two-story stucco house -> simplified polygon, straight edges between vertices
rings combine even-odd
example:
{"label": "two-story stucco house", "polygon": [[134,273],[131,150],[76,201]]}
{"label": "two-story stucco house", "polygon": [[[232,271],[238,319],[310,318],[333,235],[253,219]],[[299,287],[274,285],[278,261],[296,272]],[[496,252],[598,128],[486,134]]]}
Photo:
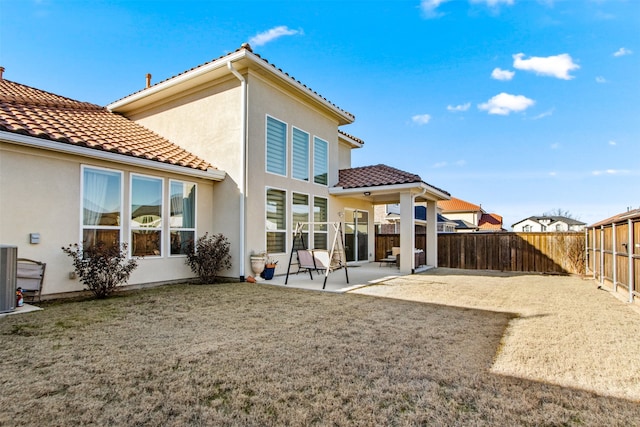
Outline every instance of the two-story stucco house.
{"label": "two-story stucco house", "polygon": [[580,232],[584,230],[586,223],[574,219],[561,216],[546,216],[532,216],[513,224],[512,227],[514,232],[566,232],[571,231]]}
{"label": "two-story stucco house", "polygon": [[[372,262],[374,251],[373,205],[400,202],[402,252],[414,253],[414,203],[426,203],[428,223],[434,224],[427,242],[426,260],[428,265],[437,266],[436,202],[450,198],[447,192],[426,183],[417,175],[383,165],[351,168],[351,150],[363,147],[363,141],[339,129],[353,122],[356,118],[265,60],[246,44],[235,51],[115,101],[105,108],[92,106],[110,120],[120,120],[113,125],[92,122],[89,118],[68,117],[68,126],[76,131],[57,139],[61,129],[48,130],[51,147],[21,147],[16,133],[26,133],[30,142],[43,139],[26,119],[19,130],[5,125],[0,131],[2,155],[2,244],[18,244],[21,256],[48,262],[44,294],[81,289],[78,283],[68,279],[69,262],[64,260],[59,246],[84,239],[102,225],[135,248],[145,245],[144,257],[130,281],[132,285],[179,280],[189,276],[179,249],[182,240],[207,233],[223,233],[231,242],[232,268],[222,275],[243,280],[250,274],[250,252],[265,251],[279,262],[276,274],[286,272],[292,248],[295,223],[306,221],[305,240],[309,248],[328,248],[333,240],[333,231],[326,222],[340,222],[346,244],[344,256],[348,262]],[[189,212],[189,221],[174,219],[180,184],[187,200],[195,183],[196,203],[183,211]],[[118,127],[135,128],[140,135],[123,134],[116,145],[108,138]],[[414,270],[414,256],[401,257],[400,271],[410,273]],[[47,244],[29,245],[25,236],[39,230]],[[40,184],[57,179],[55,192],[30,183],[30,177]],[[96,193],[109,202],[99,206],[86,193]],[[63,151],[71,144],[83,147],[81,153]],[[108,158],[93,161],[97,153],[110,153]],[[27,108],[48,110],[50,106],[45,103]],[[176,162],[177,152],[190,161]],[[146,146],[153,137],[161,141],[156,145]],[[84,127],[91,129],[95,136],[86,137]],[[96,210],[103,214],[98,221],[91,214]],[[50,274],[49,263],[54,263],[56,270]],[[4,153],[21,151],[8,157]],[[66,164],[56,164],[58,157]]]}

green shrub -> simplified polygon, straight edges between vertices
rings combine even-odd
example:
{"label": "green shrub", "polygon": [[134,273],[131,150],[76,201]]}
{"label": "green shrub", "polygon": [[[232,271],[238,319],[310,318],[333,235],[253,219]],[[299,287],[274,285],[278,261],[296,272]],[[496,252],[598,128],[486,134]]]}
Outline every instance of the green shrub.
{"label": "green shrub", "polygon": [[219,272],[231,268],[230,243],[226,237],[220,233],[215,235],[210,236],[206,232],[205,235],[198,238],[196,242],[191,241],[188,245],[186,255],[187,255],[186,262],[194,273],[200,278],[201,283],[211,283],[215,282]]}
{"label": "green shrub", "polygon": [[103,242],[100,242],[95,245],[83,250],[81,246],[77,244],[70,245],[61,249],[72,258],[72,262],[75,272],[82,283],[93,293],[95,297],[100,299],[108,297],[119,284],[126,283],[132,271],[137,267],[137,263],[136,259],[131,259],[127,260],[127,244],[108,246]]}

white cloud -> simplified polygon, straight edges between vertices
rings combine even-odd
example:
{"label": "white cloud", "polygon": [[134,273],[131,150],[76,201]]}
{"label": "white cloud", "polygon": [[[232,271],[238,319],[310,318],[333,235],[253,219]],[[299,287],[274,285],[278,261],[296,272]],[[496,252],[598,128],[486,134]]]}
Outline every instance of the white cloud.
{"label": "white cloud", "polygon": [[596,82],[602,84],[607,83],[607,81],[604,77],[600,76],[597,76],[595,79]]}
{"label": "white cloud", "polygon": [[553,176],[557,176],[557,172],[553,171],[548,173],[550,174],[548,175]]}
{"label": "white cloud", "polygon": [[591,173],[596,176],[605,175],[627,175],[631,172],[627,170],[615,169],[609,169],[605,170],[596,170]]}
{"label": "white cloud", "polygon": [[522,52],[517,54],[513,55],[514,61],[513,66],[517,69],[528,71],[532,71],[539,75],[556,77],[560,79],[569,80],[573,78],[573,76],[569,75],[569,72],[580,68],[580,66],[574,63],[573,60],[569,54],[563,54],[546,57],[531,57],[528,59],[523,59],[524,55]]}
{"label": "white cloud", "polygon": [[508,70],[503,70],[499,68],[496,68],[492,71],[491,76],[492,78],[497,80],[508,81],[512,79],[515,74],[515,72]]}
{"label": "white cloud", "polygon": [[430,119],[431,121],[431,116],[428,114],[422,114],[420,115],[415,115],[411,118],[413,122],[419,125],[423,125],[429,123]]}
{"label": "white cloud", "polygon": [[455,162],[456,167],[457,166],[460,166],[461,167],[466,165],[467,164],[466,160],[459,160]]}
{"label": "white cloud", "polygon": [[[433,165],[433,168],[443,168],[449,166],[449,163],[446,161],[440,161],[442,162],[438,162]],[[453,163],[452,165],[456,166],[461,167],[465,166],[467,164],[466,160],[461,159]]]}
{"label": "white cloud", "polygon": [[550,144],[552,145],[550,146],[552,150],[556,150],[556,149],[560,148],[560,144],[558,143],[552,143],[554,144]]}
{"label": "white cloud", "polygon": [[435,168],[441,168],[446,167],[448,163],[445,161],[440,162],[436,163],[432,166]]}
{"label": "white cloud", "polygon": [[277,26],[266,31],[258,34],[253,37],[249,40],[249,43],[254,46],[261,46],[266,44],[274,40],[283,36],[290,36],[294,35],[303,34],[303,30],[296,30],[290,29],[286,26]]}
{"label": "white cloud", "polygon": [[436,18],[444,15],[444,13],[436,11],[440,5],[451,0],[421,0],[420,7],[424,14],[428,18]]}
{"label": "white cloud", "polygon": [[468,102],[467,103],[455,106],[448,105],[447,108],[448,111],[453,112],[462,112],[466,111],[470,108],[471,104],[472,103]]}
{"label": "white cloud", "polygon": [[611,146],[616,146],[617,144],[617,142],[613,140],[609,140],[611,141],[608,141],[608,144]]}
{"label": "white cloud", "polygon": [[537,115],[533,117],[532,116],[532,120],[536,120],[541,119],[545,117],[551,116],[553,113],[554,109],[553,109],[546,111]]}
{"label": "white cloud", "polygon": [[488,111],[489,114],[508,115],[512,112],[518,112],[526,110],[529,107],[535,104],[535,101],[524,96],[520,95],[512,95],[503,92],[491,98],[488,102],[478,105],[478,109]]}
{"label": "white cloud", "polygon": [[622,47],[612,54],[614,55],[612,56],[618,57],[632,54],[634,52],[626,48]]}
{"label": "white cloud", "polygon": [[514,0],[471,0],[471,3],[481,3],[485,4],[490,7],[495,7],[499,5],[499,4],[512,5],[514,4]]}

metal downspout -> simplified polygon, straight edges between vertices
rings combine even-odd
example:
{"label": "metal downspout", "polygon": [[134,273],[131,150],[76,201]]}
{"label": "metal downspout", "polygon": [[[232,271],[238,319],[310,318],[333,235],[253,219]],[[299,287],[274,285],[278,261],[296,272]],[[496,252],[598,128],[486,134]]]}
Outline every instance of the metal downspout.
{"label": "metal downspout", "polygon": [[239,279],[242,283],[245,279],[246,249],[245,233],[246,227],[246,212],[245,207],[247,195],[248,168],[247,161],[248,144],[247,131],[247,87],[246,80],[233,66],[231,61],[227,61],[227,68],[241,83],[242,96],[241,103],[241,115],[242,119],[241,138],[243,171],[242,178],[240,185],[241,190],[240,205],[240,217],[241,221],[240,228],[240,246],[239,251],[240,255],[239,274]]}

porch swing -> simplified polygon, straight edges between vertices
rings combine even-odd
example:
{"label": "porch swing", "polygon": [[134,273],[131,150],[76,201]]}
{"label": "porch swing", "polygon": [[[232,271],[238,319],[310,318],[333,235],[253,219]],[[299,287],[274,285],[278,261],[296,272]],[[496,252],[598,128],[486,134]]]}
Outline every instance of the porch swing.
{"label": "porch swing", "polygon": [[[305,270],[309,272],[311,280],[313,280],[313,271],[319,272],[324,271],[324,281],[322,289],[325,289],[329,273],[342,268],[345,270],[346,283],[349,283],[347,264],[345,260],[344,241],[341,222],[299,222],[296,225],[290,257],[285,281],[285,285],[287,285],[293,259],[294,252],[296,252],[298,260],[298,272]],[[314,225],[325,225],[333,227],[334,235],[332,245],[330,251],[317,249],[307,249],[304,240],[304,228]],[[295,244],[300,241],[299,247]]]}

